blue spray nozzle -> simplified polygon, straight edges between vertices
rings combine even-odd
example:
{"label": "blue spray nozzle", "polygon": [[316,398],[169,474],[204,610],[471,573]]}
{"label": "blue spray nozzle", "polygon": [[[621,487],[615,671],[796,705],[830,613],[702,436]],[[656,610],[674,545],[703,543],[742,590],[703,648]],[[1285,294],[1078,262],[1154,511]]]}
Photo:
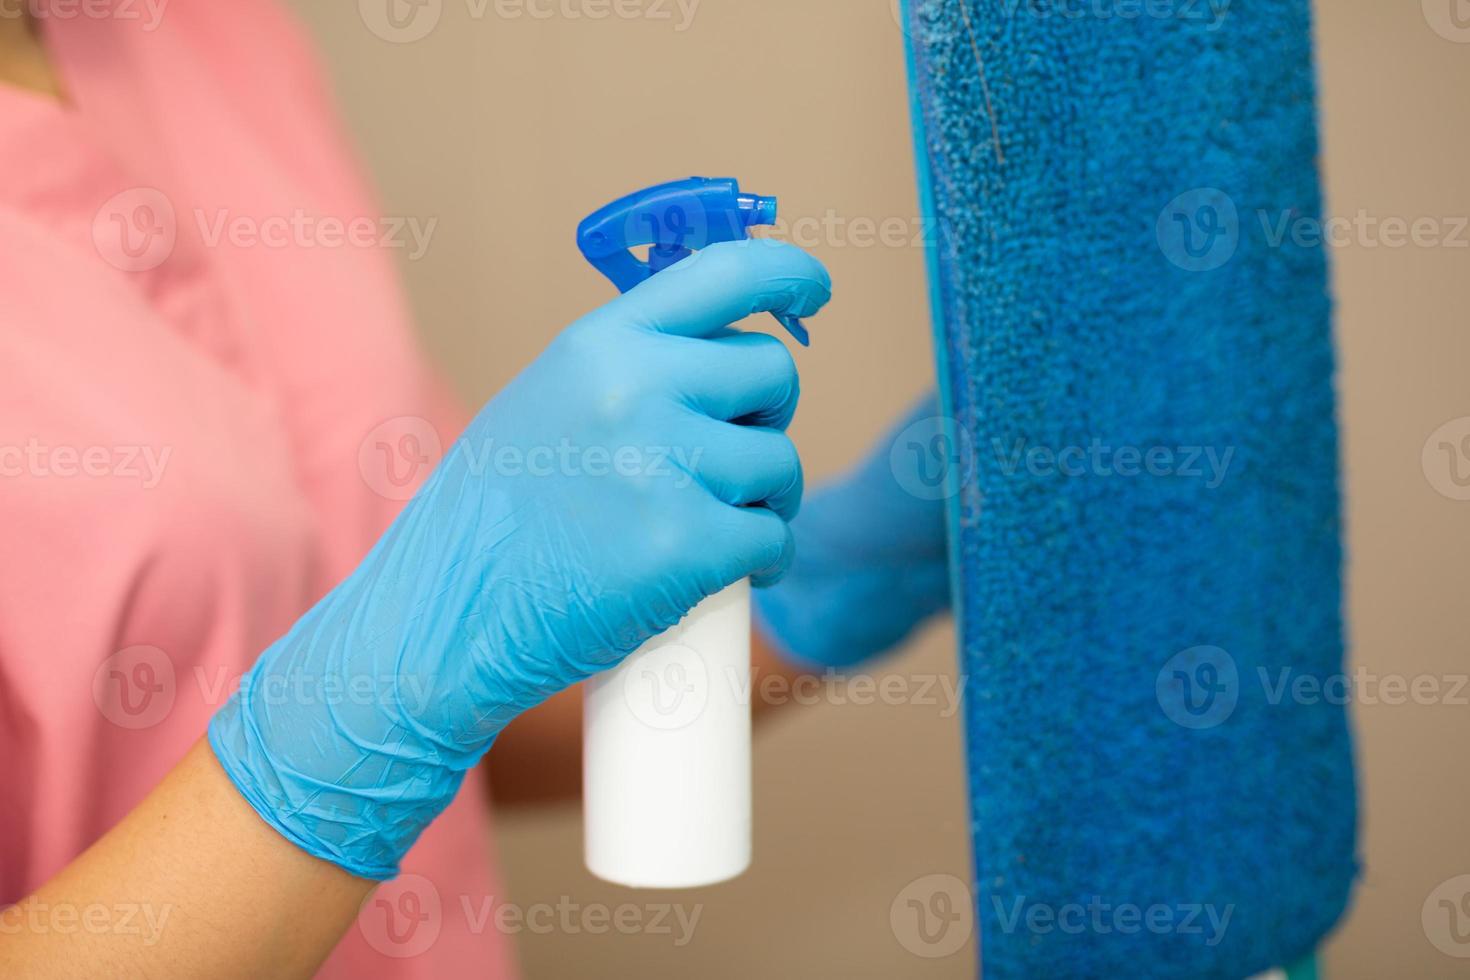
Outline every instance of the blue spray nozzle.
{"label": "blue spray nozzle", "polygon": [[[751,227],[774,224],[777,216],[777,198],[743,193],[734,179],[693,177],[649,187],[615,200],[589,215],[578,225],[577,244],[584,257],[623,293],[701,248],[719,242],[745,240]],[[799,318],[782,314],[772,314],[803,347],[809,344],[809,335]],[[631,250],[647,246],[648,260],[639,259]]]}
{"label": "blue spray nozzle", "polygon": [[737,198],[737,204],[741,211],[747,228],[756,225],[773,225],[777,217],[777,198],[757,195],[740,194]]}

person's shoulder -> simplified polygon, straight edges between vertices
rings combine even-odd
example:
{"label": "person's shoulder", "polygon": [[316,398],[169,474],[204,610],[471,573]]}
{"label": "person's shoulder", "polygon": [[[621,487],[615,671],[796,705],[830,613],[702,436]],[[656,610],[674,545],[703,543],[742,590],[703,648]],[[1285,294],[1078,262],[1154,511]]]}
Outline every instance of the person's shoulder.
{"label": "person's shoulder", "polygon": [[280,96],[275,108],[286,114],[302,104],[302,96],[308,96],[308,103],[326,93],[327,87],[315,41],[307,24],[294,12],[274,0],[236,0],[230,3],[181,4],[188,19],[179,25],[176,32],[179,41],[196,49],[204,63],[234,87],[244,87],[257,98]]}
{"label": "person's shoulder", "polygon": [[[162,45],[140,46],[139,60],[153,60],[155,72],[174,72],[180,84],[200,87],[213,104],[210,110],[227,118],[252,144],[250,151],[263,154],[306,188],[317,202],[371,200],[371,190],[362,179],[353,142],[344,125],[330,77],[319,56],[313,33],[297,14],[274,0],[238,0],[230,3],[179,4],[178,22],[168,24],[169,39]],[[175,14],[171,5],[164,21]]]}

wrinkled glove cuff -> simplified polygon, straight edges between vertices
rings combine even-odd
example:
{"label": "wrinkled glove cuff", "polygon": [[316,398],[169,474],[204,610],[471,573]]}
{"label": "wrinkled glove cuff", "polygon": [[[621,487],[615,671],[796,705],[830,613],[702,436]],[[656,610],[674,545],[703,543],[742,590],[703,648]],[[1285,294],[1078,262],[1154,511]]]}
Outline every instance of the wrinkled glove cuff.
{"label": "wrinkled glove cuff", "polygon": [[208,740],[222,768],[250,805],[274,829],[305,852],[367,879],[384,880],[397,876],[399,863],[425,827],[454,799],[471,759],[444,761],[412,744],[407,729],[392,730],[373,747],[354,739],[354,752],[345,756],[339,745],[327,752],[314,752],[309,740],[291,747],[299,762],[287,762],[284,754],[272,751],[270,730],[257,723],[261,712],[269,713],[252,682],[269,660],[268,654],[242,681],[240,690],[210,719]]}

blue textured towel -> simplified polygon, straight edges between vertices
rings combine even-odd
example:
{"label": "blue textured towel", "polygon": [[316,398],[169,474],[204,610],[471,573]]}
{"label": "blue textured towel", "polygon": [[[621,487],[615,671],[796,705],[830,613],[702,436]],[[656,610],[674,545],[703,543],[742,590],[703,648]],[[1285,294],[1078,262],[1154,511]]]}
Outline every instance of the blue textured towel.
{"label": "blue textured towel", "polygon": [[1244,977],[1309,952],[1344,910],[1355,872],[1355,788],[1343,695],[1339,523],[1330,310],[1323,250],[1289,232],[1320,215],[1311,31],[1307,0],[1259,0],[1246,6],[1200,0],[905,0],[922,197],[942,233],[930,267],[944,405],[970,440],[975,472],[953,503],[951,523],[964,670],[983,974],[996,977]]}

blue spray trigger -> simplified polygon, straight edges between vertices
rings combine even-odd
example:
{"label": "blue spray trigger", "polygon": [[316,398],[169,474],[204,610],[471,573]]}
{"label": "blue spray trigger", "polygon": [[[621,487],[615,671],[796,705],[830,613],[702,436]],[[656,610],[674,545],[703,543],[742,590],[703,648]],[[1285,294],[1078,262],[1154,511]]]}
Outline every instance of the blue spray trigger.
{"label": "blue spray trigger", "polygon": [[810,346],[810,335],[800,318],[785,314],[772,314],[775,318],[803,347]]}
{"label": "blue spray trigger", "polygon": [[[589,215],[578,225],[577,244],[584,257],[623,293],[701,248],[719,242],[746,240],[750,227],[774,224],[777,216],[777,198],[742,193],[735,179],[693,177],[649,187],[615,200]],[[809,346],[810,337],[799,317],[772,313],[776,320],[803,346]],[[648,260],[640,260],[630,249],[648,246]]]}

